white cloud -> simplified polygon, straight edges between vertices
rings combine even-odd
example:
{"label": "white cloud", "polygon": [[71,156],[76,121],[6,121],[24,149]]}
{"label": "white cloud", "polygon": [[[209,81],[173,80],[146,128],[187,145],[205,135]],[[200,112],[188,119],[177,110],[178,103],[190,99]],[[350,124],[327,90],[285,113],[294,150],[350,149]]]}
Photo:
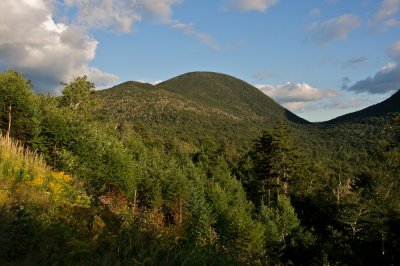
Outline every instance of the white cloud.
{"label": "white cloud", "polygon": [[285,107],[292,111],[300,111],[304,109],[310,109],[315,102],[325,99],[335,97],[337,96],[337,92],[333,90],[324,90],[315,88],[310,85],[306,83],[292,83],[291,82],[281,85],[270,85],[266,84],[260,85],[256,85],[256,87],[269,96]]}
{"label": "white cloud", "polygon": [[151,81],[150,84],[155,85],[156,85],[163,82],[163,80],[154,80],[156,81]]}
{"label": "white cloud", "polygon": [[369,26],[373,29],[383,31],[387,31],[387,30],[400,24],[400,19],[398,15],[400,11],[400,0],[383,0],[383,1],[378,10],[369,23]]}
{"label": "white cloud", "polygon": [[218,51],[220,48],[211,36],[197,31],[194,23],[183,23],[172,18],[172,7],[182,2],[182,0],[64,0],[66,4],[72,7],[77,7],[77,11],[76,20],[82,25],[92,28],[108,28],[126,33],[131,31],[133,26],[144,19],[148,18],[170,26],[173,28],[193,37],[211,49]]}
{"label": "white cloud", "polygon": [[76,76],[85,74],[89,76],[96,85],[99,81],[103,85],[108,82],[115,82],[117,77],[111,74],[102,72],[101,70],[89,67],[88,62],[94,58],[98,42],[90,37],[86,31],[82,28],[61,23],[57,23],[53,20],[50,8],[44,0],[26,0],[22,1],[6,0],[0,2],[0,10],[8,10],[0,15],[0,66],[3,68],[11,67],[22,70],[33,82],[36,89],[40,91],[48,91],[53,90],[58,86],[60,82],[67,82]]}
{"label": "white cloud", "polygon": [[277,3],[279,1],[277,0],[225,0],[224,10],[228,10],[232,9],[245,12],[253,11],[264,12],[273,5]]}
{"label": "white cloud", "polygon": [[329,42],[333,40],[342,40],[346,39],[349,33],[355,29],[360,26],[361,22],[360,18],[358,16],[351,14],[345,14],[340,16],[321,23],[315,23],[310,26],[312,33],[310,39],[320,45],[324,45]]}
{"label": "white cloud", "polygon": [[111,0],[64,0],[65,4],[68,6],[77,8],[76,20],[81,24],[93,28],[111,28],[118,31],[125,32],[129,32],[134,24],[142,20],[143,17],[150,17],[167,24],[171,19],[172,11],[172,6],[181,2],[181,0]]}
{"label": "white cloud", "polygon": [[156,18],[162,21],[166,22],[170,20],[172,15],[172,5],[181,3],[184,0],[137,0],[137,5],[143,10],[145,15],[146,14]]}
{"label": "white cloud", "polygon": [[192,36],[199,41],[204,44],[211,49],[215,51],[220,51],[221,49],[215,42],[213,38],[210,36],[204,33],[198,32],[195,27],[194,23],[184,23],[177,21],[171,21],[170,23],[173,28],[182,32],[185,34]]}
{"label": "white cloud", "polygon": [[145,79],[140,79],[138,80],[137,81],[137,82],[146,83],[153,85],[156,85],[163,82],[165,80],[157,80],[149,81]]}

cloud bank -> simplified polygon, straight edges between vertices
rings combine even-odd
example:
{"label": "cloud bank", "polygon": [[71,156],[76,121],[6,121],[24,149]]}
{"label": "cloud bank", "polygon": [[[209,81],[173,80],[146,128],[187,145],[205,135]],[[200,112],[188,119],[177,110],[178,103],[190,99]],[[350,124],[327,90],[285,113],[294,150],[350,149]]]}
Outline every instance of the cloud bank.
{"label": "cloud bank", "polygon": [[366,78],[357,82],[348,88],[348,90],[353,92],[360,93],[364,92],[374,94],[382,94],[390,92],[396,90],[400,90],[400,40],[392,45],[388,49],[388,54],[393,61],[386,65],[374,75]]}
{"label": "cloud bank", "polygon": [[367,78],[363,80],[358,81],[353,85],[348,88],[349,91],[353,91],[357,93],[365,92],[375,94],[382,94],[387,93],[391,91],[400,89],[400,67],[398,63],[389,63],[374,75]]}
{"label": "cloud bank", "polygon": [[[194,38],[211,49],[218,51],[220,48],[211,36],[198,31],[193,23],[185,23],[172,19],[172,7],[183,0],[63,0],[57,4],[56,0],[1,0],[0,5],[0,10],[8,10],[0,15],[0,69],[12,68],[23,71],[27,78],[32,80],[35,90],[42,92],[60,90],[60,82],[68,82],[77,76],[86,75],[99,88],[110,86],[118,80],[118,76],[90,66],[89,63],[95,58],[98,42],[89,34],[89,30],[96,28],[126,33],[130,32],[135,25],[144,19],[156,20]],[[65,17],[62,23],[57,22],[53,15],[59,11],[68,12],[71,22],[66,22]]]}
{"label": "cloud bank", "polygon": [[292,83],[291,82],[281,85],[270,85],[266,84],[260,85],[256,85],[256,87],[269,96],[285,107],[292,111],[301,111],[305,109],[310,109],[317,102],[321,100],[326,99],[332,98],[337,96],[337,92],[333,90],[326,90],[318,89],[306,83]]}

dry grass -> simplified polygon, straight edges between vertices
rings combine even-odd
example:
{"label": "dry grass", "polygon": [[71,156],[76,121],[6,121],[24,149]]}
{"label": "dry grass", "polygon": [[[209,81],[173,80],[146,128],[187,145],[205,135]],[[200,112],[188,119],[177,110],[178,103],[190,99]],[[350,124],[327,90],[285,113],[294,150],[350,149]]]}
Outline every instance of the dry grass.
{"label": "dry grass", "polygon": [[62,172],[55,172],[50,169],[40,155],[17,142],[0,135],[0,206],[13,204],[13,202],[29,202],[44,207],[50,203],[61,204],[67,202],[78,205],[87,205],[89,199],[74,179],[70,176]]}

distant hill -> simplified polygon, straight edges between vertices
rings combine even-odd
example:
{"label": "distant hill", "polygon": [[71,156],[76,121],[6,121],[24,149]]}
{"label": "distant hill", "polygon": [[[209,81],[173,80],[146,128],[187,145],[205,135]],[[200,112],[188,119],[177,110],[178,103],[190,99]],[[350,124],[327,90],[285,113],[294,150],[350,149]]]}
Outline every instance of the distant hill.
{"label": "distant hill", "polygon": [[331,124],[335,123],[352,122],[360,121],[373,118],[385,116],[391,113],[400,112],[400,89],[388,99],[380,103],[371,106],[364,109],[341,116],[338,117],[326,122]]}
{"label": "distant hill", "polygon": [[170,79],[157,85],[130,81],[123,83],[106,90],[96,91],[94,97],[98,103],[94,110],[94,114],[102,120],[120,124],[128,124],[136,129],[148,131],[157,136],[176,136],[189,142],[210,136],[229,141],[227,142],[247,143],[258,136],[259,132],[265,128],[274,126],[277,121],[296,124],[308,124],[308,122],[282,107],[256,88],[241,80],[227,75],[207,72],[193,72]]}
{"label": "distant hill", "polygon": [[191,72],[171,79],[157,85],[157,87],[179,94],[190,100],[202,103],[206,105],[215,107],[240,116],[249,116],[247,115],[262,117],[266,120],[288,120],[297,123],[308,123],[307,121],[299,117],[281,106],[275,102],[269,97],[253,86],[241,80],[231,76],[223,74],[210,72]]}

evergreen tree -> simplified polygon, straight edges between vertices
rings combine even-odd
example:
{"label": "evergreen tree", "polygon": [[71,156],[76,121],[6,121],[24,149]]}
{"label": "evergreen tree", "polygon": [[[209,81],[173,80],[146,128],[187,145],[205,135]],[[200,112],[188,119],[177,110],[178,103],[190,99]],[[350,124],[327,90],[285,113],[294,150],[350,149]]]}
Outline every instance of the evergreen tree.
{"label": "evergreen tree", "polygon": [[280,194],[287,194],[289,189],[289,185],[296,174],[298,166],[296,151],[292,146],[288,133],[288,127],[279,121],[272,132],[264,131],[260,138],[256,140],[253,148],[250,152],[244,159],[239,167],[239,176],[243,181],[248,192],[256,206],[260,206],[264,204],[270,204],[277,199]]}

